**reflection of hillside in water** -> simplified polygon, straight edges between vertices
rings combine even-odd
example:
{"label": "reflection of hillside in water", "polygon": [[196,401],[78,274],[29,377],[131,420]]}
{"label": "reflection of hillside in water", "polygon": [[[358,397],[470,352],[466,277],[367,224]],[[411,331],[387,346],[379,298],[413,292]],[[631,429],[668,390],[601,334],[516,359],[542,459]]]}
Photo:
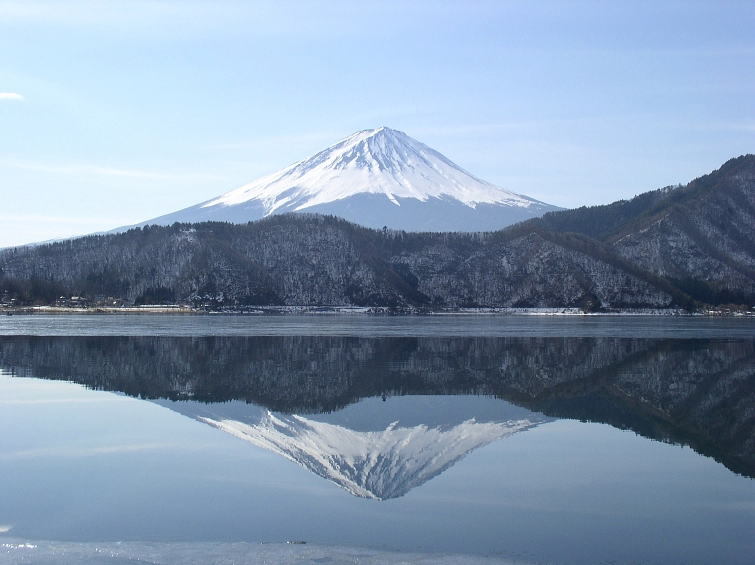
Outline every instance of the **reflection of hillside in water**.
{"label": "reflection of hillside in water", "polygon": [[688,444],[742,474],[755,475],[755,340],[588,338],[370,338],[283,336],[187,338],[163,337],[0,337],[0,366],[22,376],[71,380],[99,389],[121,391],[134,396],[210,402],[237,400],[252,402],[284,414],[316,414],[336,411],[362,398],[379,396],[489,394],[548,415],[604,422],[659,440]]}

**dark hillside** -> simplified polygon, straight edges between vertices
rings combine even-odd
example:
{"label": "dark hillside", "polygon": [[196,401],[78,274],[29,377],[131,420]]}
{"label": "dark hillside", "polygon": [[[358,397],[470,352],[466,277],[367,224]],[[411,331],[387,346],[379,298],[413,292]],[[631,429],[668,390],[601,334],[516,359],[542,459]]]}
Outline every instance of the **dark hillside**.
{"label": "dark hillside", "polygon": [[694,307],[696,303],[754,305],[755,293],[755,157],[750,155],[729,161],[717,171],[678,188],[650,192],[626,202],[554,213],[492,233],[410,233],[392,230],[370,230],[334,217],[301,214],[275,216],[243,225],[213,222],[140,227],[121,234],[99,235],[0,252],[0,292],[5,302],[50,304],[59,296],[139,304],[180,302],[210,307],[267,305],[423,307],[579,307],[584,309]]}

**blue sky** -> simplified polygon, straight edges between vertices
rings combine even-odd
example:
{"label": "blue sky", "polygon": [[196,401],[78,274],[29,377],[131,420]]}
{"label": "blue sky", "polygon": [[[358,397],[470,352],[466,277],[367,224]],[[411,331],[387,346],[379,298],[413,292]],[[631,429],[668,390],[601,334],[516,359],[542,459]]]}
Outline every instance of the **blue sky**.
{"label": "blue sky", "polygon": [[684,183],[719,166],[729,158],[755,150],[755,1],[474,2],[206,1],[0,1],[0,246],[87,233],[147,219],[208,199],[307,156],[357,130],[384,125],[401,130],[435,148],[477,176],[506,188],[561,206],[604,203],[669,184]]}

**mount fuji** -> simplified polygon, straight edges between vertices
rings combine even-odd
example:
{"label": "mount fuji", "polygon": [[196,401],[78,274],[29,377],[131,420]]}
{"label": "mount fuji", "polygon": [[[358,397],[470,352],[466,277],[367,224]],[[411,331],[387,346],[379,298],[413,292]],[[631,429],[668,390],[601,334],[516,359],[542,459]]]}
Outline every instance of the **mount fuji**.
{"label": "mount fuji", "polygon": [[376,129],[359,131],[309,158],[200,204],[137,224],[141,226],[152,224],[169,225],[178,222],[224,221],[234,223],[244,223],[275,214],[302,212],[336,215],[355,223],[374,228],[386,227],[411,231],[486,231],[499,229],[516,222],[539,216],[560,208],[503,189],[475,177],[438,152],[400,131],[382,127]]}

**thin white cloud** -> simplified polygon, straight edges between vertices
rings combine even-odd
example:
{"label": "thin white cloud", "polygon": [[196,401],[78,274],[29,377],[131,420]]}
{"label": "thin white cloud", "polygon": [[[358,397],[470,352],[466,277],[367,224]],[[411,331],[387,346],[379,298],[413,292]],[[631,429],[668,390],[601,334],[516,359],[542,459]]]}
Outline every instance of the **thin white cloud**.
{"label": "thin white cloud", "polygon": [[594,126],[610,124],[618,125],[625,122],[629,122],[638,119],[634,116],[598,115],[584,116],[577,118],[545,118],[518,120],[502,122],[455,124],[413,128],[409,134],[418,136],[425,135],[444,135],[455,136],[493,134],[510,131],[535,132],[540,132],[546,129],[551,130],[555,128],[573,127],[577,125],[587,125]]}
{"label": "thin white cloud", "polygon": [[739,122],[713,122],[706,124],[696,124],[692,126],[692,129],[707,131],[711,130],[714,131],[723,131],[740,132],[755,133],[755,122],[749,121],[743,121]]}
{"label": "thin white cloud", "polygon": [[111,223],[132,221],[127,217],[119,217],[115,218],[98,216],[97,218],[89,217],[63,216],[56,216],[37,214],[0,214],[0,222],[8,222],[27,223],[31,222],[38,223],[70,225],[98,226]]}
{"label": "thin white cloud", "polygon": [[25,100],[24,96],[18,93],[12,92],[0,92],[0,100],[23,101]]}
{"label": "thin white cloud", "polygon": [[13,526],[11,525],[0,525],[0,533],[6,533],[10,532],[13,528]]}
{"label": "thin white cloud", "polygon": [[547,129],[551,131],[555,128],[563,128],[588,125],[593,127],[604,126],[620,127],[621,124],[638,122],[644,119],[651,119],[655,129],[661,128],[670,129],[690,129],[700,131],[730,131],[751,132],[755,131],[755,122],[751,121],[707,122],[699,122],[677,121],[648,116],[629,115],[625,116],[607,116],[603,115],[575,118],[563,118],[514,121],[506,123],[468,124],[414,128],[408,133],[415,136],[432,135],[452,136],[477,135],[515,130],[536,133]]}
{"label": "thin white cloud", "polygon": [[90,164],[73,164],[69,165],[32,161],[10,159],[0,160],[0,167],[5,167],[33,171],[65,175],[99,176],[133,178],[137,179],[168,180],[178,181],[183,180],[209,180],[222,181],[224,177],[193,172],[168,172],[138,169],[108,167]]}
{"label": "thin white cloud", "polygon": [[238,142],[219,143],[209,146],[210,149],[219,150],[233,150],[256,151],[273,146],[288,147],[302,145],[313,145],[331,144],[347,136],[352,132],[345,133],[333,130],[335,131],[328,131],[293,134],[265,135]]}
{"label": "thin white cloud", "polygon": [[[94,30],[100,30],[153,34],[159,33],[162,38],[201,34],[222,34],[226,37],[239,34],[261,37],[290,37],[363,36],[367,33],[386,35],[392,29],[385,26],[367,27],[348,25],[356,15],[363,21],[392,21],[395,27],[406,20],[396,20],[394,11],[377,3],[355,6],[353,2],[342,0],[323,3],[294,3],[303,17],[291,18],[291,8],[284,2],[255,2],[190,0],[115,0],[107,2],[87,0],[39,0],[32,2],[28,0],[2,0],[0,4],[0,21],[40,25],[68,26]],[[438,12],[441,6],[436,6],[433,11]],[[426,10],[423,14],[425,18],[429,17]],[[258,25],[249,25],[250,21]]]}

